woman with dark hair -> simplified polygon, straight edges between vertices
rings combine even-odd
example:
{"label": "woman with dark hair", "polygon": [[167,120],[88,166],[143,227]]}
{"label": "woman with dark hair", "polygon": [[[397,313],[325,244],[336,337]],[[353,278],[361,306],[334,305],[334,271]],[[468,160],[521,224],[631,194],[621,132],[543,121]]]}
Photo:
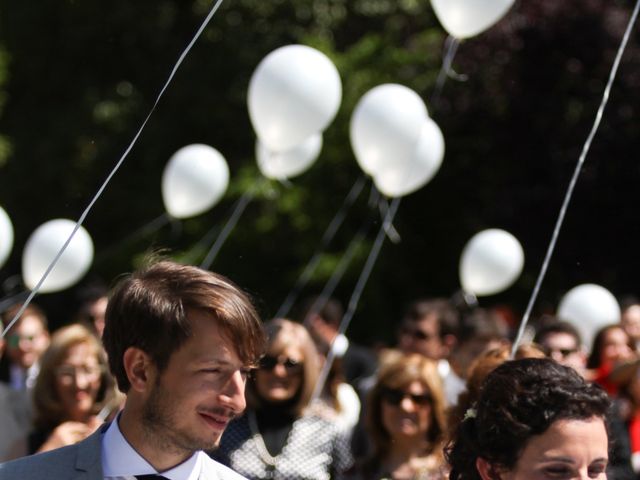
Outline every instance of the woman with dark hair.
{"label": "woman with dark hair", "polygon": [[377,380],[367,399],[366,427],[372,443],[372,452],[370,456],[357,471],[357,477],[368,480],[391,479],[430,480],[438,480],[446,478],[447,470],[442,452],[443,444],[446,433],[445,398],[436,363],[420,354],[402,354],[398,352],[392,352],[383,357]]}
{"label": "woman with dark hair", "polygon": [[613,396],[617,395],[618,391],[617,385],[609,378],[611,373],[615,367],[629,360],[633,357],[633,345],[631,339],[621,325],[615,324],[603,327],[596,334],[594,338],[592,349],[587,361],[587,369],[591,371],[591,375],[587,377],[602,386],[609,394]]}
{"label": "woman with dark hair", "polygon": [[489,374],[475,407],[468,410],[445,452],[451,467],[450,480],[581,479],[607,479],[608,437],[605,419],[610,407],[610,399],[599,386],[587,383],[575,370],[561,365],[550,359],[528,359],[505,362]]}
{"label": "woman with dark hair", "polygon": [[305,327],[300,324],[284,319],[276,319],[265,324],[267,339],[266,353],[254,375],[247,384],[247,410],[244,415],[229,424],[222,437],[219,448],[212,452],[213,457],[249,479],[310,479],[325,480],[338,477],[352,466],[348,432],[340,423],[322,414],[327,410],[313,399],[314,389],[319,375],[320,359],[314,343]]}

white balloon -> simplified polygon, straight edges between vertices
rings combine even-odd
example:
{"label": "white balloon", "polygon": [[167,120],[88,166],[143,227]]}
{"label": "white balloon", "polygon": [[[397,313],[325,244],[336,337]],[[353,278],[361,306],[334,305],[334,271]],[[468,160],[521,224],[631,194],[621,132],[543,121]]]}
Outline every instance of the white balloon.
{"label": "white balloon", "polygon": [[491,27],[506,14],[513,4],[515,0],[430,0],[437,17],[447,32],[451,35],[459,39],[464,39],[474,36]]}
{"label": "white balloon", "polygon": [[335,66],[327,56],[315,49],[301,45],[290,45],[277,49],[266,56],[257,67],[252,76],[248,91],[248,106],[250,118],[258,138],[271,151],[285,151],[294,148],[315,133],[322,132],[334,118],[341,104],[342,90],[340,76]]}
{"label": "white balloon", "polygon": [[229,181],[229,170],[226,160],[215,148],[202,144],[193,144],[184,147],[177,151],[169,160],[163,173],[162,182],[162,195],[166,210],[170,215],[176,218],[185,218],[194,216],[204,212],[214,206],[223,196],[226,191]]}
{"label": "white balloon", "polygon": [[[41,279],[47,269],[75,228],[76,222],[65,219],[56,219],[47,222],[38,227],[31,235],[27,241],[22,255],[22,274],[24,283],[29,289],[33,289]],[[94,250],[93,243],[87,231],[81,226],[76,232],[71,241],[46,279],[41,287],[40,292],[45,293],[63,290],[74,284],[82,278],[92,263]]]}
{"label": "white balloon", "polygon": [[478,233],[471,238],[464,248],[461,256],[459,270],[461,283],[464,291],[472,293],[478,296],[490,295],[501,292],[507,288],[518,278],[522,271],[524,263],[524,255],[522,247],[516,238],[508,232],[498,229],[488,229]]}
{"label": "white balloon", "polygon": [[4,209],[0,207],[0,267],[3,266],[12,250],[14,239],[14,233],[11,221],[8,215]]}
{"label": "white balloon", "polygon": [[573,288],[566,293],[561,300],[558,307],[557,316],[560,320],[566,321],[574,325],[580,334],[585,347],[590,351],[593,339],[598,330],[607,325],[619,323],[621,316],[621,309],[614,295],[605,288],[595,284],[583,284]]}
{"label": "white balloon", "polygon": [[368,91],[359,101],[354,110],[350,124],[350,132],[351,144],[358,162],[365,173],[374,176],[388,165],[398,161],[406,161],[415,152],[416,146],[422,132],[424,122],[428,117],[426,106],[419,95],[407,87],[396,84],[383,84]]}
{"label": "white balloon", "polygon": [[389,197],[400,197],[416,191],[429,182],[436,174],[442,163],[445,147],[444,138],[441,131],[435,122],[428,117],[423,123],[422,132],[413,153],[407,162],[399,161],[392,164],[388,164],[374,176],[374,181],[379,191]]}
{"label": "white balloon", "polygon": [[289,150],[278,152],[269,151],[259,140],[256,143],[256,154],[258,166],[262,174],[266,177],[272,179],[281,180],[294,177],[304,172],[311,167],[317,158],[322,148],[322,134],[318,133],[313,135],[299,145]]}

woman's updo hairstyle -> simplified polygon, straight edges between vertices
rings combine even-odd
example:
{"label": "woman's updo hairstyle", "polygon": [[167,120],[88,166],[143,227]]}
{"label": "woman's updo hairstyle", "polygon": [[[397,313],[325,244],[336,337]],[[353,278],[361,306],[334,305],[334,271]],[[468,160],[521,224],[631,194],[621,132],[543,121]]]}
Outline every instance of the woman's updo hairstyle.
{"label": "woman's updo hairstyle", "polygon": [[563,419],[585,420],[596,416],[604,419],[610,406],[609,397],[600,387],[586,382],[576,371],[549,359],[530,358],[505,362],[491,372],[485,382],[476,406],[468,411],[444,453],[451,467],[450,480],[481,480],[476,467],[476,458],[482,458],[492,465],[509,470],[513,469],[531,437],[544,433],[555,421]]}

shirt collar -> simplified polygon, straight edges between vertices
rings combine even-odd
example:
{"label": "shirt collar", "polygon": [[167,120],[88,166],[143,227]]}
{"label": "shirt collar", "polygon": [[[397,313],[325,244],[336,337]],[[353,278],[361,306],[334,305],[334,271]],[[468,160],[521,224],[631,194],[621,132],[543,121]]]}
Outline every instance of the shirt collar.
{"label": "shirt collar", "polygon": [[187,460],[169,470],[162,472],[157,472],[127,441],[119,428],[120,414],[110,425],[103,437],[102,444],[102,459],[103,473],[105,477],[129,477],[133,475],[138,475],[159,473],[170,480],[195,480],[199,478],[202,466],[204,452],[200,451],[196,452]]}

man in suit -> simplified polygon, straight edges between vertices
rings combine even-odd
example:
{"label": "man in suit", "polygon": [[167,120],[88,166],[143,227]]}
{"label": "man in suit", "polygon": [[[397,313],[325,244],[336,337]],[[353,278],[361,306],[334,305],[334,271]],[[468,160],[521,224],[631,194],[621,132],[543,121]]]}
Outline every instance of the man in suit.
{"label": "man in suit", "polygon": [[125,406],[115,420],[78,444],[0,465],[0,479],[83,479],[92,480],[146,478],[166,478],[171,480],[204,479],[236,480],[243,477],[209,458],[203,451],[215,448],[227,424],[245,409],[244,389],[247,376],[262,352],[264,340],[259,318],[248,297],[224,277],[192,267],[164,261],[146,268],[122,281],[116,288],[109,301],[103,340],[109,359],[109,365],[120,389],[127,394]]}

